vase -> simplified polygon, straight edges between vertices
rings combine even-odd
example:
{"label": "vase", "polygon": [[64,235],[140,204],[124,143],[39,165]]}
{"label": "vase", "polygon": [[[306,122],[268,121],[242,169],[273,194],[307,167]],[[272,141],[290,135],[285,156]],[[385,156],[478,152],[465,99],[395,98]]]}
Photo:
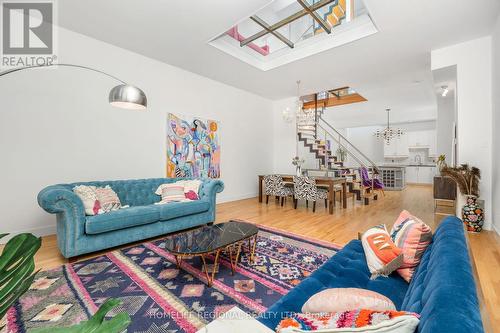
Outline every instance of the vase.
{"label": "vase", "polygon": [[296,166],[296,175],[298,176],[302,176],[301,166]]}
{"label": "vase", "polygon": [[484,221],[484,214],[483,210],[477,203],[477,197],[470,195],[466,197],[466,203],[463,207],[462,212],[462,218],[464,223],[466,227],[469,232],[481,232]]}

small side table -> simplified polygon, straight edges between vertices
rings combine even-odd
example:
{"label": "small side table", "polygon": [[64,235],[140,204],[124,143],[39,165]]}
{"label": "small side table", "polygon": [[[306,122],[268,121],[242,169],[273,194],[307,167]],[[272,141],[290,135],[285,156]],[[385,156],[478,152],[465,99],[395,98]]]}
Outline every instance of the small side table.
{"label": "small side table", "polygon": [[275,332],[254,318],[237,307],[237,305],[218,318],[196,332],[197,333],[236,333],[234,332],[243,333],[273,333]]}

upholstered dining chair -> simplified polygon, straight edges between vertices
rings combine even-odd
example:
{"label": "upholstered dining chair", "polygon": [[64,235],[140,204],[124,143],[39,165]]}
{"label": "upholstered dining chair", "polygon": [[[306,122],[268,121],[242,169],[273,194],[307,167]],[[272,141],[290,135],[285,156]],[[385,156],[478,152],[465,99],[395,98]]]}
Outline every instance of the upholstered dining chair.
{"label": "upholstered dining chair", "polygon": [[385,196],[384,189],[384,185],[382,181],[375,175],[372,175],[372,178],[369,177],[368,169],[365,167],[361,167],[359,170],[360,178],[362,187],[366,190],[373,192],[375,191],[379,191],[381,192],[383,196]]}
{"label": "upholstered dining chair", "polygon": [[293,188],[284,185],[283,178],[279,175],[264,175],[264,181],[266,200],[267,205],[269,201],[269,196],[275,196],[281,199],[281,206],[283,206],[286,197],[290,196],[293,197],[294,192]]}
{"label": "upholstered dining chair", "polygon": [[325,204],[325,208],[327,208],[328,202],[328,190],[322,188],[318,188],[316,184],[316,180],[312,177],[302,176],[294,176],[294,207],[296,210],[298,200],[306,199],[306,205],[309,201],[313,201],[313,212],[315,212],[316,206],[316,201],[320,200],[324,200]]}

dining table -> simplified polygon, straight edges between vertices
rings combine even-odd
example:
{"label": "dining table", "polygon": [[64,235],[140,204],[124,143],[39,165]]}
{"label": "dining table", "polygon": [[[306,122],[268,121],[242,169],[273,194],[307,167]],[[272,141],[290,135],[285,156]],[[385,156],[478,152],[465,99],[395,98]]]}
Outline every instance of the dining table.
{"label": "dining table", "polygon": [[[333,214],[334,193],[334,189],[335,185],[342,185],[342,206],[345,210],[347,207],[347,181],[345,177],[329,177],[320,176],[314,177],[317,185],[321,186],[321,185],[325,186],[328,190],[329,214]],[[259,202],[263,202],[263,180],[265,175],[258,175],[259,195]],[[282,174],[280,175],[284,182],[293,182],[294,175]]]}

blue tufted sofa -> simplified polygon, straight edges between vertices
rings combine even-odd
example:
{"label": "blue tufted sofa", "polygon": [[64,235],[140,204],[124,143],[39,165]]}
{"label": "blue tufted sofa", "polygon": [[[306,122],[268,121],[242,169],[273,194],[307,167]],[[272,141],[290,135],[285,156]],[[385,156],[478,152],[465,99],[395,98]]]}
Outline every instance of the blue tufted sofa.
{"label": "blue tufted sofa", "polygon": [[476,288],[471,268],[462,221],[455,217],[448,217],[441,222],[434,235],[433,242],[424,253],[421,263],[409,285],[399,275],[393,274],[387,278],[381,277],[371,281],[361,242],[357,240],[352,241],[317,270],[272,306],[258,319],[273,330],[282,318],[291,312],[300,312],[303,305],[312,295],[326,288],[360,288],[372,290],[388,297],[395,303],[397,309],[419,313],[421,317],[417,332],[424,333],[482,333],[483,329],[476,292]]}
{"label": "blue tufted sofa", "polygon": [[[219,180],[203,180],[199,190],[200,200],[188,202],[178,202],[161,205],[153,205],[162,198],[154,193],[161,184],[174,182],[181,179],[169,178],[108,181],[99,181],[48,186],[38,194],[38,203],[47,212],[56,214],[57,224],[57,239],[59,248],[64,257],[69,258],[88,253],[193,227],[215,221],[216,194],[222,191],[224,187],[223,182]],[[118,195],[122,204],[130,207],[107,213],[94,216],[86,216],[82,200],[71,190],[78,185],[91,185],[102,187],[109,185]]]}

